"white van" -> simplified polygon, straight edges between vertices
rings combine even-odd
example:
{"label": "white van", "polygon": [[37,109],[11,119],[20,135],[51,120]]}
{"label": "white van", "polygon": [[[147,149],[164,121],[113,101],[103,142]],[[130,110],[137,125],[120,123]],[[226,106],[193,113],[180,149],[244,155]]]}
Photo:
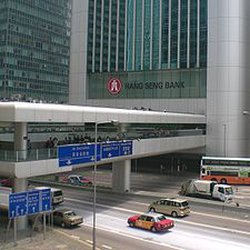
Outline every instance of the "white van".
{"label": "white van", "polygon": [[64,200],[64,198],[62,190],[57,188],[47,187],[37,187],[34,189],[38,190],[47,189],[51,189],[52,205],[55,205],[63,202]]}

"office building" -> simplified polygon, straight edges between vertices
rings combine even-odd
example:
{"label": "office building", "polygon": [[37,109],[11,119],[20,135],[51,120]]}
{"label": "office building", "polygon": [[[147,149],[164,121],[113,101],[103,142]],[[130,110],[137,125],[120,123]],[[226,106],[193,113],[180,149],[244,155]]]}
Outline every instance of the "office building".
{"label": "office building", "polygon": [[70,103],[113,107],[142,108],[203,114],[207,115],[207,138],[206,151],[207,155],[232,156],[249,156],[249,117],[243,116],[243,110],[249,110],[250,106],[249,97],[250,62],[249,49],[250,37],[249,33],[250,23],[250,1],[244,0],[225,1],[211,0],[93,0],[87,1],[73,0],[72,22]]}
{"label": "office building", "polygon": [[0,0],[0,98],[3,99],[39,100],[49,102],[55,102],[64,103],[68,102],[69,84],[69,67],[70,45],[70,29],[71,7],[71,0]]}

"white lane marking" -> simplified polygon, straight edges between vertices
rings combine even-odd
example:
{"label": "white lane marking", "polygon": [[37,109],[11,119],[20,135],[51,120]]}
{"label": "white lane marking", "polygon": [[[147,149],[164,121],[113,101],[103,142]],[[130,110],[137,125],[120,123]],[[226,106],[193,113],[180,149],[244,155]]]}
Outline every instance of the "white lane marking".
{"label": "white lane marking", "polygon": [[[110,209],[114,208],[112,209],[125,212],[141,213],[143,212],[140,211],[132,210],[124,209],[126,208],[117,207],[107,206],[109,205],[98,204],[98,206],[104,208]],[[83,201],[75,199],[67,198],[64,199],[66,200],[76,202],[84,204],[93,205],[93,202]]]}
{"label": "white lane marking", "polygon": [[115,221],[116,220],[124,222],[124,219],[123,219],[116,217],[108,215],[101,213],[102,214],[98,214],[98,217],[101,217],[99,216],[103,217],[108,218],[114,220],[115,217]]}
{"label": "white lane marking", "polygon": [[[236,221],[244,223],[250,223],[250,221],[248,220],[243,220],[230,217],[222,216],[206,213],[202,213],[191,211],[191,214],[195,214],[208,217],[216,218],[225,220]],[[108,206],[109,205],[98,204],[98,206],[105,208],[112,209],[120,211],[130,212],[137,213],[142,213],[142,211],[130,210],[124,208]],[[73,201],[85,204],[91,205],[93,204],[92,202],[84,201],[76,200],[78,199],[65,198],[65,200]],[[149,204],[138,202],[134,202],[141,205],[145,205],[147,206]]]}
{"label": "white lane marking", "polygon": [[[173,219],[176,221],[180,222],[184,224],[187,224],[201,227],[213,229],[229,232],[234,233],[238,233],[246,235],[250,235],[250,232],[243,231],[232,229],[224,228],[216,226],[203,224],[194,222],[184,221],[183,221],[179,219]],[[124,221],[124,219],[122,219],[112,216],[108,215],[101,213],[103,214],[99,214],[98,216],[107,218],[114,220],[114,219],[117,220],[125,222]]]}
{"label": "white lane marking", "polygon": [[211,217],[221,219],[233,221],[236,221],[244,223],[250,223],[250,221],[248,220],[244,220],[232,218],[224,217],[225,216],[214,215],[210,214],[202,213],[191,211],[192,214],[195,214],[203,216]]}
{"label": "white lane marking", "polygon": [[[110,233],[113,233],[127,237],[134,238],[132,239],[137,239],[143,241],[147,241],[153,244],[170,247],[174,249],[183,249],[172,244],[168,244],[164,242],[155,241],[152,237],[144,237],[131,234],[131,232],[129,231],[124,231],[118,230],[120,231],[114,230],[114,227],[110,227],[105,225],[99,225],[98,228],[100,230],[106,231]],[[223,244],[235,246],[240,246],[245,249],[246,249],[246,245],[244,244],[239,243],[235,242],[232,241],[232,242],[227,239],[222,239],[218,238],[220,239],[215,240]],[[202,239],[205,239],[209,241],[215,241],[213,240],[215,239],[205,235],[202,235]],[[85,226],[90,227],[92,226],[88,224]],[[178,231],[178,235],[180,236],[180,231]],[[194,237],[192,236],[194,235],[190,236],[190,234],[189,232],[189,237]],[[100,216],[104,217],[106,216],[102,215]],[[173,232],[174,232],[174,230],[170,230]]]}
{"label": "white lane marking", "polygon": [[[250,223],[250,221],[248,220],[244,220],[232,218],[230,216],[230,218],[225,216],[221,216],[207,213],[202,213],[191,211],[191,214],[195,214],[203,216],[217,218],[226,220],[235,221],[241,222],[244,223]],[[148,206],[148,203],[144,203],[135,201],[134,203],[136,204]],[[246,205],[248,207],[250,207],[250,206]]]}
{"label": "white lane marking", "polygon": [[[116,231],[113,229],[108,229],[104,227],[98,227],[98,229],[103,231],[116,234],[121,236],[138,240],[146,242],[151,244],[167,247],[171,248],[175,250],[186,250],[186,249],[175,246],[174,245],[160,242],[157,242],[149,240],[133,235],[127,234],[129,233],[124,233],[120,231]],[[85,226],[93,228],[92,227],[91,225],[87,225]]]}
{"label": "white lane marking", "polygon": [[110,249],[110,250],[114,248],[111,247],[106,245],[102,245],[103,248]]}
{"label": "white lane marking", "polygon": [[216,226],[204,224],[193,222],[183,221],[176,219],[178,220],[174,220],[180,222],[184,224],[188,224],[198,226],[205,228],[207,228],[219,230],[233,233],[237,233],[246,235],[250,235],[250,232],[243,231],[234,229],[224,228]]}
{"label": "white lane marking", "polygon": [[74,239],[79,240],[81,238],[79,236],[71,235],[69,236]]}
{"label": "white lane marking", "polygon": [[[243,231],[239,230],[232,229],[219,227],[217,226],[210,225],[198,223],[190,221],[186,221],[174,218],[171,218],[175,221],[177,221],[180,223],[198,226],[206,228],[215,229],[219,230],[224,231],[230,232],[243,234],[248,235],[250,235],[250,232]],[[104,208],[116,210],[126,212],[139,214],[143,212],[140,211],[131,210],[127,209],[118,207],[107,206],[109,205],[98,204],[99,207],[104,207]],[[66,200],[78,202],[84,204],[88,204],[92,205],[94,203],[86,201],[81,201],[76,199],[66,198]],[[218,219],[219,218],[227,220],[234,220],[243,222],[247,222],[246,221],[230,218],[217,216]],[[210,216],[213,217],[217,217],[213,215],[212,215]],[[117,216],[116,219],[118,219]],[[105,216],[107,216],[106,214]],[[114,218],[113,216],[112,218]]]}

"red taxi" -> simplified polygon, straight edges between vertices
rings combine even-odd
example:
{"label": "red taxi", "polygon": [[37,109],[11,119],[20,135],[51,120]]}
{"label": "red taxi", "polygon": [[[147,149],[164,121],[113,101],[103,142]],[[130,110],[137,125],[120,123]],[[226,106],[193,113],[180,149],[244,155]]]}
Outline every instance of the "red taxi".
{"label": "red taxi", "polygon": [[128,219],[128,221],[127,221],[130,227],[135,227],[149,230],[153,232],[163,231],[167,231],[169,229],[174,227],[174,221],[170,219],[167,219],[164,215],[157,213],[145,213],[147,214],[142,214],[133,216]]}
{"label": "red taxi", "polygon": [[0,186],[9,187],[13,186],[11,184],[11,180],[10,179],[0,178]]}
{"label": "red taxi", "polygon": [[63,179],[62,182],[67,183],[79,185],[87,185],[91,186],[92,184],[92,182],[88,179],[79,175],[69,175],[68,177]]}

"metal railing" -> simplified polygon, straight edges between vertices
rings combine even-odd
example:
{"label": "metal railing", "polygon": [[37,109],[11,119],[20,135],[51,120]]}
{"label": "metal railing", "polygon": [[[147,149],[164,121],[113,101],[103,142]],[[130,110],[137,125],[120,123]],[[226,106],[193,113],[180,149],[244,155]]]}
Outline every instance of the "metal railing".
{"label": "metal railing", "polygon": [[58,158],[57,153],[57,148],[44,148],[40,149],[22,150],[13,151],[15,150],[0,150],[0,161],[18,162],[27,161],[45,160],[50,159],[54,159]]}
{"label": "metal railing", "polygon": [[[0,161],[17,162],[28,161],[32,161],[52,159],[56,159],[58,158],[57,149],[56,147],[52,148],[44,148],[25,150],[0,150]],[[145,139],[160,138],[173,137],[194,136],[205,135],[206,131],[203,129],[191,129],[189,130],[174,130],[154,132],[144,133],[128,133],[124,139],[125,140],[132,140]],[[84,142],[74,142],[71,144],[77,144],[82,143]],[[115,138],[110,138],[111,140],[109,141],[116,141]],[[94,143],[93,141],[89,141],[88,143]],[[62,143],[63,145],[67,145],[67,143]]]}

